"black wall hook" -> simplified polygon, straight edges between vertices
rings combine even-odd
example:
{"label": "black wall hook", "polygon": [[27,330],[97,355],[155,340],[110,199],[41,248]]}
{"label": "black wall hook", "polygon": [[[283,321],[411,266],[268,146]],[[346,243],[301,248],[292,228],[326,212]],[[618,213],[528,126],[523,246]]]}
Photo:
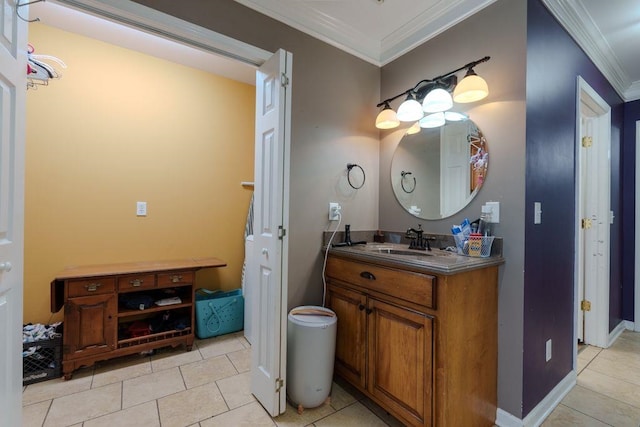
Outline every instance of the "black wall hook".
{"label": "black wall hook", "polygon": [[16,5],[16,15],[21,19],[26,22],[37,22],[41,19],[37,18],[31,20],[24,18],[19,12],[19,8],[33,4],[41,2],[43,2],[46,0],[34,0],[29,2],[23,3],[19,2],[21,1],[19,0]]}

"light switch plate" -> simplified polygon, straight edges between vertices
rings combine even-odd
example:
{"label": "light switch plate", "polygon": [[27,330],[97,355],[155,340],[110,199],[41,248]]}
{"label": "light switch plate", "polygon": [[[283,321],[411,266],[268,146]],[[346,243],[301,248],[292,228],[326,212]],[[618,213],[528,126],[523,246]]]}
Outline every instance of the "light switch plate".
{"label": "light switch plate", "polygon": [[541,202],[534,202],[534,224],[541,224],[541,217],[542,213]]}
{"label": "light switch plate", "polygon": [[138,201],[136,205],[136,215],[139,216],[146,216],[147,214],[147,204],[146,202],[142,202]]}

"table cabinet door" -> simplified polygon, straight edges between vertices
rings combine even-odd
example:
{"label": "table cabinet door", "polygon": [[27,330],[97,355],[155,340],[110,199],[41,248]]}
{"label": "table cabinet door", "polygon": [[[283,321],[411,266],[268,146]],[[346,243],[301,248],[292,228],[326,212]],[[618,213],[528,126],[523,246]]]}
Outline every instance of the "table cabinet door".
{"label": "table cabinet door", "polygon": [[354,385],[358,385],[364,390],[366,386],[366,295],[361,293],[336,286],[328,285],[327,301],[328,307],[336,313],[338,320],[336,343],[335,371]]}
{"label": "table cabinet door", "polygon": [[420,426],[431,425],[433,386],[433,319],[425,314],[406,309],[369,297],[367,309],[368,335],[368,380],[367,389],[373,396],[400,414],[412,425]]}
{"label": "table cabinet door", "polygon": [[103,294],[83,297],[69,298],[65,304],[64,331],[63,337],[64,343],[63,351],[68,359],[87,356],[98,353],[115,350],[117,318],[116,320],[117,306],[116,294]]}

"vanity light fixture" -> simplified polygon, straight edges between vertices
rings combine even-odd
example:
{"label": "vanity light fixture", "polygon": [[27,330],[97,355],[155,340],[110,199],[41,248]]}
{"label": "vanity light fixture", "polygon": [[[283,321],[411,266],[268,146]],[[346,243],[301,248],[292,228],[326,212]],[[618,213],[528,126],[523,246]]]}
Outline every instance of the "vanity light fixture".
{"label": "vanity light fixture", "polygon": [[428,93],[425,97],[422,105],[423,109],[426,113],[434,113],[446,111],[453,107],[453,99],[450,93],[446,90],[442,88],[435,88]]}
{"label": "vanity light fixture", "polygon": [[445,111],[444,114],[446,121],[459,121],[468,120],[469,118],[468,116],[462,113],[457,112],[453,111]]}
{"label": "vanity light fixture", "polygon": [[376,127],[380,129],[391,129],[399,126],[400,122],[395,111],[391,108],[388,102],[385,102],[384,108],[378,115],[376,119]]}
{"label": "vanity light fixture", "polygon": [[406,134],[406,135],[410,135],[418,133],[421,129],[419,121],[416,121],[412,126],[407,129]]}
{"label": "vanity light fixture", "polygon": [[476,74],[473,68],[469,68],[465,76],[462,80],[456,87],[454,91],[453,98],[457,103],[468,103],[477,101],[485,98],[488,94],[488,86],[485,80]]}
{"label": "vanity light fixture", "polygon": [[422,109],[422,105],[416,100],[412,92],[408,92],[406,100],[399,106],[397,114],[398,121],[409,122],[419,120],[424,114]]}
{"label": "vanity light fixture", "polygon": [[444,112],[437,112],[428,115],[422,118],[419,122],[419,126],[422,128],[434,128],[442,126],[445,124],[445,117]]}
{"label": "vanity light fixture", "polygon": [[[376,107],[384,107],[376,119],[376,127],[380,129],[392,129],[399,126],[400,122],[409,122],[422,120],[425,113],[438,113],[446,111],[452,108],[453,102],[460,103],[474,102],[485,98],[488,94],[488,87],[485,81],[475,73],[474,67],[489,60],[489,55],[469,63],[459,68],[432,79],[426,79],[419,82],[412,88],[379,103]],[[399,107],[397,111],[397,122],[388,118],[393,116],[389,110],[393,111],[390,106],[391,102],[406,95],[406,99]],[[435,118],[441,125],[445,123],[445,118],[439,115],[425,121],[425,123],[435,123]],[[456,73],[466,69],[467,71],[464,78],[458,83]],[[456,120],[447,116],[446,120]]]}

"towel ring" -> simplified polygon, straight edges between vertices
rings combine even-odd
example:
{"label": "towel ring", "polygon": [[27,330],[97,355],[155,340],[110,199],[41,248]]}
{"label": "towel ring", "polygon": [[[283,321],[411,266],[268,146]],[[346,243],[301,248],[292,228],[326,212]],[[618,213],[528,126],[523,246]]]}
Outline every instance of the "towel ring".
{"label": "towel ring", "polygon": [[[347,163],[347,179],[350,186],[356,190],[362,188],[364,184],[366,179],[366,175],[365,172],[361,166],[357,164],[353,164],[349,163],[348,165]],[[351,170],[355,167],[359,168],[362,171],[363,179],[362,183],[359,186],[355,187],[351,181],[350,176]]]}
{"label": "towel ring", "polygon": [[401,171],[401,186],[404,192],[405,191],[407,193],[411,193],[415,190],[416,186],[416,180],[415,176],[411,177],[413,178],[413,187],[411,190],[407,190],[407,188],[405,188],[404,182],[404,178],[408,175],[412,175],[412,173],[410,172]]}

